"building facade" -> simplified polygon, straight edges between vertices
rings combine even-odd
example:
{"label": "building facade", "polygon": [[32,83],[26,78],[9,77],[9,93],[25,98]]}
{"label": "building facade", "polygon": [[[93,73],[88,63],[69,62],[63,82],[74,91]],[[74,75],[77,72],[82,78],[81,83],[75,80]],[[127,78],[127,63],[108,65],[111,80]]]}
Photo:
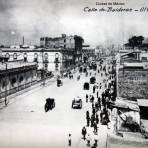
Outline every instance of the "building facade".
{"label": "building facade", "polygon": [[37,70],[37,64],[35,63],[25,63],[21,61],[17,61],[9,62],[5,61],[0,63],[0,100],[1,100],[0,102],[3,102],[4,97],[6,99],[7,96],[17,92],[26,88],[32,85],[38,81]]}
{"label": "building facade", "polygon": [[[57,49],[64,53],[63,55],[67,56],[69,62],[70,61],[74,64],[78,62],[82,61],[82,49],[84,41],[84,39],[80,36],[75,35],[73,36],[68,36],[64,34],[61,35],[63,36],[54,38],[48,37],[44,37],[40,38],[40,45],[42,48],[49,49],[49,50],[52,49]],[[68,55],[65,55],[66,54]],[[71,58],[68,58],[69,57]]]}
{"label": "building facade", "polygon": [[148,72],[148,61],[144,60],[146,61],[141,60],[147,55],[144,55],[142,51],[136,50],[138,51],[129,51],[127,52],[123,51],[119,53],[116,57],[116,61],[117,67],[116,65],[117,81],[117,89],[118,97],[126,98],[130,100],[144,99],[147,98],[148,92],[147,93],[148,85],[148,76],[147,78]]}

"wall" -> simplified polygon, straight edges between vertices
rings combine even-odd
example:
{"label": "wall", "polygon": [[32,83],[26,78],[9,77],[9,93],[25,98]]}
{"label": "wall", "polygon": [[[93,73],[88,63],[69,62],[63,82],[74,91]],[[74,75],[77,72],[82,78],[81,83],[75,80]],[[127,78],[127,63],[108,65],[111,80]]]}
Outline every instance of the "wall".
{"label": "wall", "polygon": [[142,139],[135,140],[135,139],[132,140],[123,138],[115,135],[108,134],[107,139],[107,141],[106,148],[147,148],[148,146],[148,140]]}
{"label": "wall", "polygon": [[140,98],[142,99],[147,98],[148,94],[148,70],[126,70],[120,69],[118,75],[118,93],[119,97],[122,97],[130,99],[140,99]]}
{"label": "wall", "polygon": [[140,55],[140,61],[148,61],[148,52],[141,52]]}

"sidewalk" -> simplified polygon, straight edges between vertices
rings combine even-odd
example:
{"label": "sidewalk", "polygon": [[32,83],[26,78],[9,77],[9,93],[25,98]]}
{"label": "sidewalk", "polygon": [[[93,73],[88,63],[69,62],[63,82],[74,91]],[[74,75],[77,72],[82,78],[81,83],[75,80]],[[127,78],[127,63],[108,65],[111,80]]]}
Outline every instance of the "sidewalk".
{"label": "sidewalk", "polygon": [[[31,91],[38,89],[42,86],[43,87],[49,86],[51,84],[56,81],[56,76],[49,78],[45,80],[45,84],[43,85],[44,80],[40,81],[33,85],[27,88],[17,92],[8,96],[7,95],[8,103],[8,107],[9,105],[9,104],[13,103],[15,101],[15,97]],[[6,107],[5,104],[5,99],[4,101],[5,98],[0,99],[2,100],[0,104],[0,109],[4,109],[2,108]]]}

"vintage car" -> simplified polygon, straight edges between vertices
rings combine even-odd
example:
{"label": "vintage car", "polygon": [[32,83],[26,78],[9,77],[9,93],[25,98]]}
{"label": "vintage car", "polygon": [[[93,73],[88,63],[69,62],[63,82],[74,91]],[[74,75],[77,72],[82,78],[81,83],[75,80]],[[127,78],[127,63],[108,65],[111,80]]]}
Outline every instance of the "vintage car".
{"label": "vintage car", "polygon": [[96,78],[95,77],[91,77],[90,80],[90,84],[95,84],[96,80]]}
{"label": "vintage car", "polygon": [[88,82],[85,82],[83,86],[84,91],[85,90],[89,90],[89,86],[90,87]]}
{"label": "vintage car", "polygon": [[82,107],[82,100],[77,98],[78,99],[74,99],[72,102],[72,108],[75,109],[81,109]]}
{"label": "vintage car", "polygon": [[46,112],[53,109],[55,106],[55,99],[53,98],[48,98],[47,97],[46,102],[44,107],[45,111]]}
{"label": "vintage car", "polygon": [[57,87],[59,87],[63,85],[63,81],[62,83],[61,79],[57,79]]}

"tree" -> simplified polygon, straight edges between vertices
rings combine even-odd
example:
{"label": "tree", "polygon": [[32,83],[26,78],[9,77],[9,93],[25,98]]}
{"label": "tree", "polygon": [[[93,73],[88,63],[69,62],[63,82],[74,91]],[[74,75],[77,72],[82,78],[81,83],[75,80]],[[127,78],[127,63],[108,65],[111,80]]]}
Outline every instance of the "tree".
{"label": "tree", "polygon": [[131,46],[134,50],[134,47],[138,47],[142,45],[144,38],[143,36],[135,36],[131,37],[128,41],[129,46]]}

